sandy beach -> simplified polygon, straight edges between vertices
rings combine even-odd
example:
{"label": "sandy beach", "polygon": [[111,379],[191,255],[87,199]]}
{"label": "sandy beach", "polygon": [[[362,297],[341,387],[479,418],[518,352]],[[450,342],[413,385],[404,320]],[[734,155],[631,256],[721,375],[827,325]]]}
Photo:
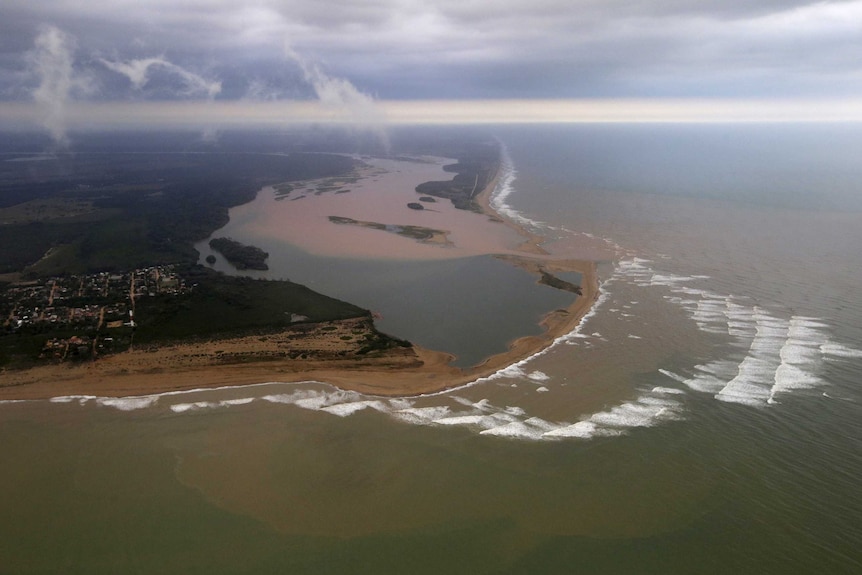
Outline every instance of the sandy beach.
{"label": "sandy beach", "polygon": [[[580,272],[582,294],[566,309],[558,309],[545,316],[541,322],[544,332],[538,336],[523,337],[511,343],[507,351],[488,358],[474,368],[462,369],[450,365],[451,355],[418,347],[398,348],[364,356],[350,356],[349,344],[339,339],[345,330],[355,329],[355,319],[321,325],[298,340],[288,332],[258,334],[229,339],[181,343],[128,351],[79,365],[65,364],[40,366],[24,371],[6,371],[0,379],[0,400],[49,398],[58,396],[83,395],[118,397],[144,395],[189,389],[270,382],[321,381],[343,389],[381,396],[413,396],[437,392],[461,386],[490,375],[547,347],[557,338],[574,330],[599,295],[595,262],[553,257],[542,248],[543,239],[497,213],[491,208],[490,200],[498,181],[498,173],[476,198],[483,214],[465,213],[456,215],[484,219],[492,229],[502,225],[523,239],[516,249],[499,245],[496,253],[512,264],[534,271],[540,266],[552,272]],[[386,233],[349,226],[330,224],[331,228],[372,233],[384,240],[406,240]],[[302,353],[302,358],[290,359],[283,354],[287,348]],[[444,248],[412,242],[424,250],[449,250]]]}

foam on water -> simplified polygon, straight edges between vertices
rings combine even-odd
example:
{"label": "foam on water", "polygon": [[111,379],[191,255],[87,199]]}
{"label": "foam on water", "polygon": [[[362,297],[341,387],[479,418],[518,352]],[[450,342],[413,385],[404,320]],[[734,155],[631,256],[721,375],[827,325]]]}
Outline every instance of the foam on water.
{"label": "foam on water", "polygon": [[155,395],[144,396],[121,398],[97,398],[96,403],[100,405],[111,407],[123,411],[132,411],[153,406],[157,403],[159,398]]}
{"label": "foam on water", "polygon": [[251,397],[242,398],[223,400],[219,402],[219,406],[223,407],[249,404],[255,400],[255,398]]}
{"label": "foam on water", "polygon": [[68,403],[77,402],[82,405],[86,404],[88,401],[97,399],[97,396],[79,395],[72,395],[70,396],[62,396],[50,398],[48,401],[52,403]]}
{"label": "foam on water", "polygon": [[545,228],[545,225],[526,216],[507,203],[508,198],[515,190],[514,183],[517,177],[517,172],[507,147],[500,141],[501,157],[500,175],[496,186],[490,197],[490,204],[495,211],[511,220],[529,228],[538,229]]}
{"label": "foam on water", "polygon": [[249,404],[256,399],[252,397],[232,399],[217,401],[203,401],[184,403],[172,404],[169,409],[175,413],[182,413],[203,410],[209,410]]}
{"label": "foam on water", "polygon": [[486,414],[455,415],[434,420],[432,423],[437,425],[462,426],[477,428],[487,430],[518,422],[518,418],[512,415],[501,412]]}
{"label": "foam on water", "polygon": [[677,374],[664,369],[659,369],[659,372],[683,384],[691,390],[707,393],[718,393],[726,384],[738,371],[738,364],[730,361],[722,360],[718,360],[705,364],[697,365],[692,367],[693,374],[688,377]]}
{"label": "foam on water", "polygon": [[71,395],[54,397],[47,400],[51,403],[73,403],[77,402],[80,405],[85,405],[92,402],[100,406],[109,407],[122,411],[132,411],[147,408],[155,405],[158,401],[159,395],[136,396],[126,397],[101,397],[89,395]]}
{"label": "foam on water", "polygon": [[737,375],[726,384],[715,396],[718,400],[754,405],[766,403],[770,397],[775,374],[781,364],[780,351],[783,344],[788,339],[789,322],[761,314],[758,309],[757,318],[756,333],[751,343],[748,354],[739,365]]}
{"label": "foam on water", "polygon": [[375,400],[365,400],[353,402],[335,404],[321,408],[321,410],[341,417],[345,417],[353,414],[359,411],[369,408],[384,412],[388,412],[387,406],[383,402]]}
{"label": "foam on water", "polygon": [[[651,393],[663,394],[680,395],[685,394],[685,391],[675,388],[671,388],[659,386],[652,388]],[[662,369],[658,371],[663,371]]]}
{"label": "foam on water", "polygon": [[451,413],[450,406],[438,406],[422,407],[418,408],[410,407],[395,410],[390,414],[395,418],[407,423],[427,425],[436,420],[444,418]]}
{"label": "foam on water", "polygon": [[862,358],[862,350],[851,348],[844,345],[832,343],[825,343],[820,346],[821,351],[824,355],[842,358]]}
{"label": "foam on water", "polygon": [[786,316],[748,303],[744,298],[719,293],[691,285],[704,277],[652,272],[649,260],[634,258],[620,263],[616,272],[637,286],[660,287],[670,292],[664,299],[682,308],[702,332],[727,337],[731,347],[746,351],[741,361],[733,354],[694,366],[686,376],[661,368],[659,372],[693,390],[712,394],[720,401],[759,406],[777,403],[776,395],[822,386],[826,383],[819,374],[824,357],[862,358],[862,351],[831,342],[828,323],[818,318],[792,315]]}
{"label": "foam on water", "polygon": [[219,405],[214,402],[200,401],[202,402],[172,404],[169,409],[175,413],[182,413],[204,409],[217,407]]}
{"label": "foam on water", "polygon": [[[496,405],[488,398],[475,401],[456,395],[436,396],[437,404],[420,406],[414,405],[419,401],[428,402],[429,398],[402,398],[396,399],[370,398],[357,393],[334,390],[297,390],[290,393],[266,395],[263,400],[343,417],[347,417],[368,409],[383,413],[398,421],[409,424],[468,428],[485,435],[524,440],[550,440],[568,437],[593,437],[619,435],[634,427],[646,427],[681,417],[682,403],[677,398],[684,392],[673,388],[655,387],[632,400],[596,413],[577,423],[554,423],[530,413],[524,407],[516,405]],[[213,403],[197,402],[171,407],[178,412],[211,407]]]}
{"label": "foam on water", "polygon": [[607,410],[595,413],[577,423],[560,427],[546,431],[542,437],[549,438],[561,438],[566,437],[587,439],[595,437],[603,437],[621,435],[631,428],[655,426],[663,422],[682,419],[683,403],[672,396],[684,395],[683,391],[673,388],[655,387],[634,400],[625,402]]}
{"label": "foam on water", "polygon": [[513,438],[537,440],[542,439],[544,434],[557,428],[552,424],[537,417],[533,417],[526,420],[513,422],[481,431],[480,435],[490,435]]}
{"label": "foam on water", "polygon": [[592,439],[598,437],[618,436],[623,434],[624,430],[598,426],[595,422],[585,420],[572,425],[560,428],[547,432],[542,436],[545,438],[569,438]]}

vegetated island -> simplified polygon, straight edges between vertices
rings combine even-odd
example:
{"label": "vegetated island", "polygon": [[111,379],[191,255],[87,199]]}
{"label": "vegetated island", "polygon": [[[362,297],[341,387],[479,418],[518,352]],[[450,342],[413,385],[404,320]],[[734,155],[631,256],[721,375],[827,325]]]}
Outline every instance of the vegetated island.
{"label": "vegetated island", "polygon": [[[81,327],[65,322],[60,330],[32,322],[36,307],[26,294],[28,281],[56,304],[58,290],[74,291],[74,287],[56,287],[63,281],[47,273],[58,265],[39,267],[52,256],[52,250],[1,285],[2,317],[28,318],[21,323],[6,321],[0,343],[0,399],[44,398],[82,393],[110,396],[140,395],[210,386],[237,385],[274,381],[324,381],[344,388],[377,395],[412,395],[443,390],[486,376],[549,345],[555,338],[574,329],[597,297],[598,285],[594,262],[542,259],[541,240],[503,219],[527,238],[521,249],[525,256],[509,259],[528,270],[579,271],[583,278],[582,293],[569,308],[550,312],[541,323],[547,329],[543,335],[520,338],[507,350],[470,369],[453,368],[449,354],[428,350],[377,332],[369,312],[293,284],[227,277],[187,261],[177,266],[177,276],[190,291],[161,293],[130,279],[125,310],[110,308],[126,320],[103,321],[108,298],[122,295],[122,288],[111,296],[111,289],[97,286],[126,281],[124,273],[114,272],[112,281],[88,276],[76,280],[81,299],[68,302],[94,322],[89,356],[72,332]],[[430,186],[458,207],[479,211],[494,219],[500,219],[488,204],[496,182],[498,164],[490,160],[488,145],[478,153],[459,160],[457,182]],[[65,274],[82,267],[92,275],[92,260],[70,257],[84,250],[64,251]],[[57,357],[46,344],[50,336],[57,336],[59,348],[79,350],[74,362]],[[107,214],[101,204],[96,210],[100,221],[122,223],[123,209]],[[98,290],[105,303],[101,310],[88,306],[87,289]],[[212,219],[195,234],[196,241],[224,223],[222,217]],[[557,278],[537,274],[553,287],[574,291]],[[170,242],[161,245],[185,254],[187,244]],[[159,276],[158,271],[137,269],[131,276]],[[348,174],[353,165],[346,161],[333,171]],[[300,293],[315,305],[294,306]],[[87,238],[72,239],[72,243],[60,245],[84,246]],[[103,330],[122,329],[115,338]],[[111,350],[105,344],[109,339],[117,342]],[[117,206],[134,199],[127,194]],[[151,197],[158,203],[160,186]],[[273,181],[291,181],[283,176]],[[65,317],[76,317],[76,310]]]}
{"label": "vegetated island", "polygon": [[256,270],[268,270],[269,268],[265,261],[270,254],[255,246],[243,244],[230,238],[213,238],[208,243],[210,247],[223,255],[236,269],[241,270],[249,269]]}
{"label": "vegetated island", "polygon": [[412,239],[422,242],[442,244],[449,244],[448,235],[447,231],[415,225],[394,225],[375,222],[355,220],[351,218],[339,216],[328,216],[330,222],[343,225],[351,225],[384,231]]}
{"label": "vegetated island", "polygon": [[584,295],[581,286],[573,284],[554,275],[543,269],[540,270],[541,278],[538,282],[547,286],[577,294],[578,295]]}
{"label": "vegetated island", "polygon": [[477,197],[495,180],[499,164],[499,150],[496,144],[485,143],[474,145],[459,154],[456,163],[443,166],[444,171],[455,173],[453,180],[425,182],[416,187],[415,192],[427,198],[420,198],[420,201],[429,201],[428,196],[449,199],[456,208],[478,212],[487,212],[479,202]]}

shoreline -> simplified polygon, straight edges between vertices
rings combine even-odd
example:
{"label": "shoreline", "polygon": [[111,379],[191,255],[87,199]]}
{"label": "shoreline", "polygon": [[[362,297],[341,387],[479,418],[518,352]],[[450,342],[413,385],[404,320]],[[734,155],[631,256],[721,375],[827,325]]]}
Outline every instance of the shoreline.
{"label": "shoreline", "polygon": [[[58,364],[33,367],[22,371],[3,371],[0,386],[0,400],[35,400],[78,395],[105,397],[144,396],[172,392],[267,383],[321,382],[346,390],[370,395],[394,397],[428,395],[464,386],[532,356],[551,346],[556,339],[575,330],[598,298],[599,286],[595,262],[569,259],[556,259],[541,247],[544,239],[496,212],[491,205],[491,198],[499,180],[501,164],[498,164],[496,174],[475,198],[485,216],[516,231],[525,241],[515,250],[523,255],[500,255],[514,265],[528,267],[544,266],[555,271],[576,271],[582,274],[581,293],[568,308],[551,311],[539,323],[546,330],[540,335],[522,337],[510,343],[507,351],[487,358],[478,365],[468,368],[459,368],[449,365],[452,355],[419,347],[393,349],[370,357],[327,358],[302,360],[270,359],[226,364],[219,360],[226,354],[239,356],[252,350],[258,354],[270,344],[263,345],[259,334],[200,342],[167,344],[155,349],[132,350],[80,365]],[[280,334],[269,334],[267,338],[277,347]],[[290,337],[288,332],[281,332],[286,339]]]}

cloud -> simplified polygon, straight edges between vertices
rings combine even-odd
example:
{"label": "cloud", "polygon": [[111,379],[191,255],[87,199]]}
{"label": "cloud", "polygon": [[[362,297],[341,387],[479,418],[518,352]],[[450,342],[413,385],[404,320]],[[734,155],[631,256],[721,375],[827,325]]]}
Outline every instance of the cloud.
{"label": "cloud", "polygon": [[[79,71],[89,55],[111,55],[88,63],[104,77],[103,99],[128,98],[133,90],[160,97],[236,99],[315,96],[348,116],[368,118],[374,97],[387,99],[629,97],[846,97],[862,92],[862,74],[857,63],[862,60],[862,0],[555,0],[472,2],[461,0],[364,0],[334,4],[310,0],[109,0],[94,3],[77,0],[47,0],[43,2],[8,2],[0,10],[0,99],[20,99],[20,55],[32,42],[34,22],[50,21],[79,39]],[[284,63],[286,37],[290,40],[289,55],[302,74],[298,79]]]}
{"label": "cloud", "polygon": [[189,96],[203,95],[209,99],[213,99],[221,92],[222,86],[221,81],[211,81],[169,61],[162,56],[124,61],[112,61],[102,58],[98,60],[109,69],[128,78],[135,90],[142,90],[151,80],[153,70],[162,69],[179,78],[184,84],[183,94]]}
{"label": "cloud", "polygon": [[357,89],[350,81],[344,78],[333,77],[323,72],[318,64],[308,61],[289,46],[285,46],[285,53],[288,59],[296,63],[301,68],[304,78],[312,87],[317,97],[324,105],[344,111],[356,121],[371,120],[376,121],[379,113],[375,109],[373,98]]}
{"label": "cloud", "polygon": [[285,54],[287,58],[297,64],[302,71],[304,79],[311,85],[318,99],[324,107],[334,111],[345,118],[351,125],[371,132],[386,152],[390,149],[390,142],[385,127],[385,115],[371,96],[360,91],[346,78],[333,77],[323,71],[318,64],[310,61],[296,52],[291,46],[285,43]]}
{"label": "cloud", "polygon": [[39,105],[43,114],[42,124],[48,131],[56,144],[64,146],[68,143],[66,131],[66,107],[72,91],[76,84],[73,66],[74,39],[54,26],[44,26],[35,39],[35,47],[30,53],[30,58],[34,72],[38,78],[39,84],[32,93],[33,98]]}

